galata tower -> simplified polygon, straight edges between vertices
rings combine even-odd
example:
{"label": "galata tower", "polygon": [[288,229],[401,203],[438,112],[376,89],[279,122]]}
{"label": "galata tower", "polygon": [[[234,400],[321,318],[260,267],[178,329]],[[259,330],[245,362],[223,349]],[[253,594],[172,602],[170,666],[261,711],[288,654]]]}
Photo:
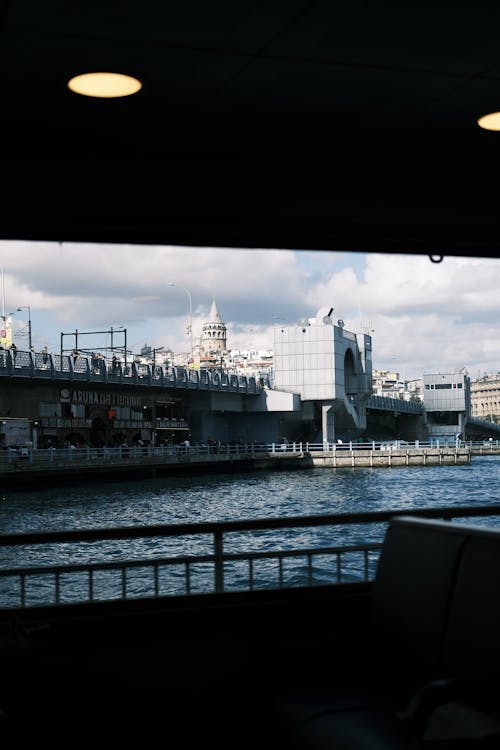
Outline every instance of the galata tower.
{"label": "galata tower", "polygon": [[226,343],[227,333],[226,326],[222,320],[216,304],[214,297],[208,317],[202,328],[201,341],[201,349],[204,354],[216,353],[226,351]]}

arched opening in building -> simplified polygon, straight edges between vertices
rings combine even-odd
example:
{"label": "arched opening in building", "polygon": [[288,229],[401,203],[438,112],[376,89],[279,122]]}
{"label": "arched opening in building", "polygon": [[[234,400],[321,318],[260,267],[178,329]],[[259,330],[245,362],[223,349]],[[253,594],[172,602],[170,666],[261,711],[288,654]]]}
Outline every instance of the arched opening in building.
{"label": "arched opening in building", "polygon": [[347,396],[357,394],[358,390],[357,383],[357,377],[355,367],[354,357],[351,349],[347,349],[344,359],[344,374],[345,392]]}

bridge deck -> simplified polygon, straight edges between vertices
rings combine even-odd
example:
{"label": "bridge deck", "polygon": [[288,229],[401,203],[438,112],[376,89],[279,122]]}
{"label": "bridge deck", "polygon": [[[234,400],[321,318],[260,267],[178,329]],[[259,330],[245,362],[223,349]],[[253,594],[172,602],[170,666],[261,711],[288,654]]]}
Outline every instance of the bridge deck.
{"label": "bridge deck", "polygon": [[0,351],[0,377],[4,377],[43,380],[59,380],[77,382],[103,383],[164,388],[199,389],[213,391],[225,391],[259,395],[265,386],[262,380],[252,376],[244,376],[221,369],[214,370],[204,369],[196,370],[188,368],[144,364],[133,362],[126,365],[120,363],[110,364],[104,359],[81,355],[75,356],[24,351],[8,349]]}

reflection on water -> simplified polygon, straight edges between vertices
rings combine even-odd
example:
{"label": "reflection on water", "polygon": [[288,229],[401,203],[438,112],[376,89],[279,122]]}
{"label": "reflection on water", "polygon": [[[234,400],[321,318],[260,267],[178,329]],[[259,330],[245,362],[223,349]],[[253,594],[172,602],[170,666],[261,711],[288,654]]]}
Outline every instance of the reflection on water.
{"label": "reflection on water", "polygon": [[[499,481],[500,459],[493,457],[475,457],[469,466],[362,469],[312,469],[301,471],[194,476],[95,484],[69,488],[41,489],[34,491],[5,492],[0,498],[0,532],[5,533],[99,528],[295,516],[479,504],[500,503]],[[211,535],[159,539],[142,538],[130,540],[0,549],[0,567],[157,559],[174,556],[212,554]],[[257,551],[363,543],[382,540],[385,526],[381,525],[359,525],[235,533],[224,536],[225,552]],[[186,573],[184,565],[162,565],[156,584],[160,593],[185,593]],[[119,598],[122,594],[123,581],[118,571],[110,570],[101,572],[93,584],[95,598]],[[126,586],[128,596],[149,596],[154,585],[150,566],[128,570]],[[277,560],[260,560],[254,564],[254,588],[278,585]],[[84,572],[67,573],[64,589],[64,601],[85,599],[89,578]],[[282,573],[285,586],[304,585],[310,572],[305,560],[284,561]],[[211,591],[213,584],[213,565],[200,563],[190,571],[190,592]],[[225,577],[227,590],[234,590],[248,584],[248,564],[235,561],[226,564]],[[344,558],[342,565],[343,580],[359,580],[363,566],[358,552]],[[335,577],[331,559],[314,559],[314,583],[331,582]],[[53,598],[53,582],[41,578],[30,584],[31,596]],[[0,578],[0,597],[8,591],[13,595],[12,584]],[[500,518],[487,518],[486,524],[500,524]],[[374,571],[377,560],[372,556],[369,567]]]}

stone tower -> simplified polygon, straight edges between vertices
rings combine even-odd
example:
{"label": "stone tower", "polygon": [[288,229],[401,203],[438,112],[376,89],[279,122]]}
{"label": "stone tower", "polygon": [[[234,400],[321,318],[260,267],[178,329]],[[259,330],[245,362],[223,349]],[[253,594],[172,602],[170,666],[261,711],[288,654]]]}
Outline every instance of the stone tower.
{"label": "stone tower", "polygon": [[206,323],[203,324],[201,338],[201,350],[203,354],[217,353],[226,351],[226,342],[227,334],[226,325],[223,323],[214,298],[212,304]]}

